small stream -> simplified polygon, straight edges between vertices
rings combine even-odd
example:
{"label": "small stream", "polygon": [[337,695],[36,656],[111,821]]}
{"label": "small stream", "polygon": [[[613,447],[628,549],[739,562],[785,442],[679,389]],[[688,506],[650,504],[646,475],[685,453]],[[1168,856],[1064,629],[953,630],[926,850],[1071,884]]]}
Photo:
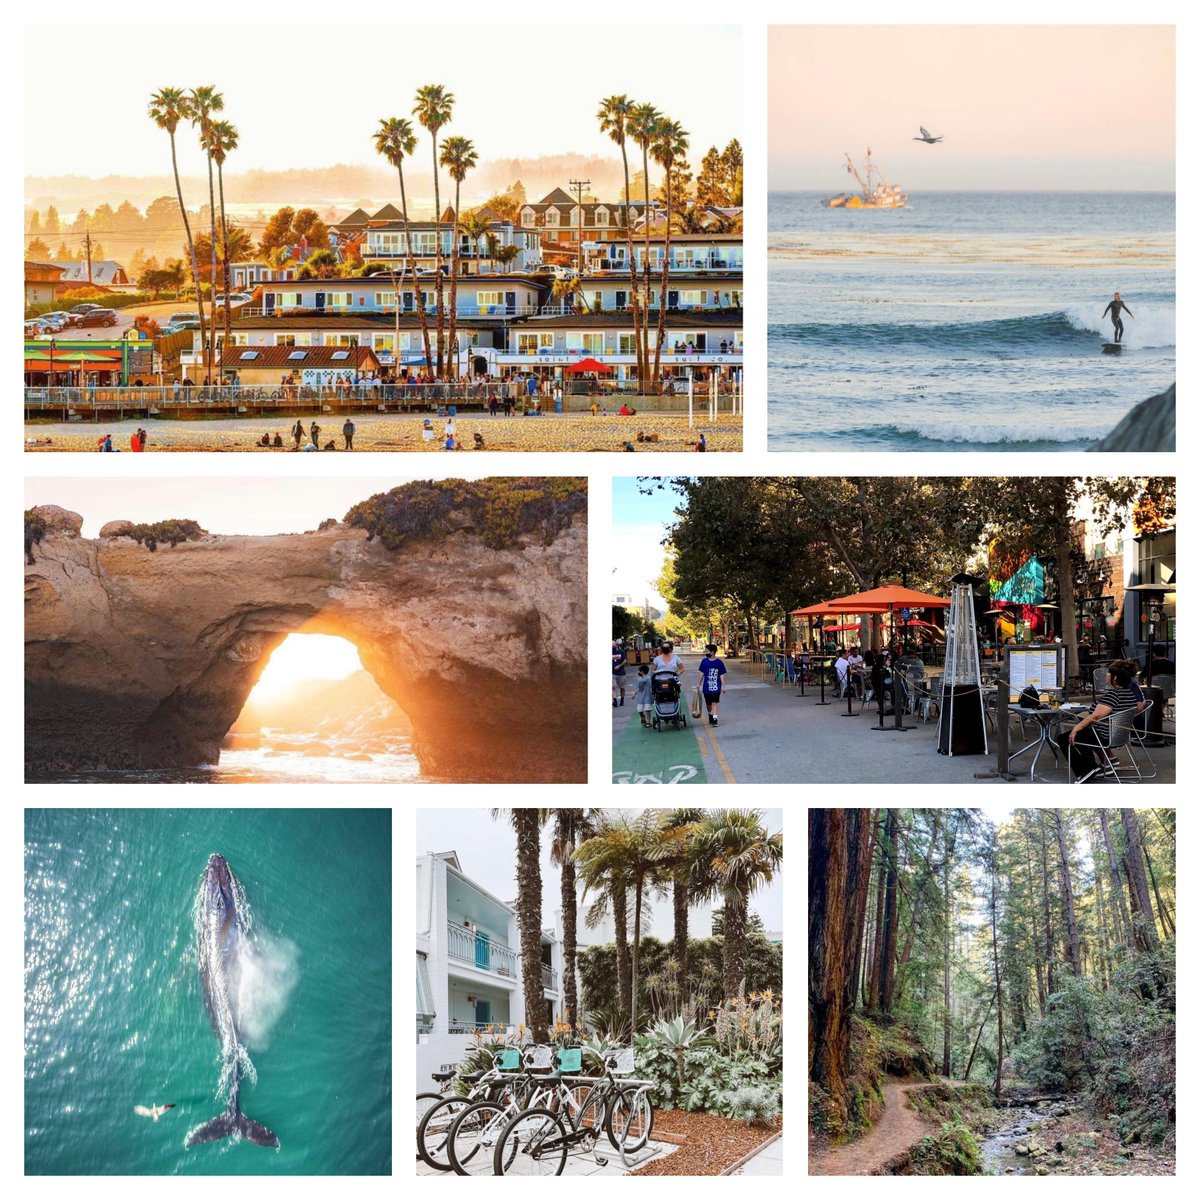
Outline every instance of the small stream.
{"label": "small stream", "polygon": [[1050,1115],[1050,1111],[1029,1106],[1017,1106],[1005,1110],[1002,1117],[1002,1126],[981,1141],[980,1149],[986,1175],[1035,1175],[1035,1161],[1029,1155],[1017,1155],[1014,1148],[1021,1143],[1027,1143],[1037,1132],[1030,1127],[1045,1121]]}

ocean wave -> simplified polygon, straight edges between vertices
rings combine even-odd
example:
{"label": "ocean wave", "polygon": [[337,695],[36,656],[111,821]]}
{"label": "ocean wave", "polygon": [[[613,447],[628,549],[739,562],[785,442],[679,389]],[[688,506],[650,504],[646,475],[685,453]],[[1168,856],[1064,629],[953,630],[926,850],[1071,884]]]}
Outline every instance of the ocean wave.
{"label": "ocean wave", "polygon": [[[1027,317],[941,323],[789,323],[770,326],[769,338],[799,344],[823,344],[861,349],[870,345],[979,350],[985,348],[997,351],[1019,347],[1023,349],[1083,349],[1111,336],[1111,323],[1101,318],[1102,305],[1076,307]],[[1125,321],[1124,344],[1133,349],[1174,347],[1175,305],[1141,307],[1139,316]]]}
{"label": "ocean wave", "polygon": [[[1018,448],[1061,443],[1075,443],[1099,440],[1094,427],[1076,428],[1065,426],[1045,428],[1004,428],[984,422],[964,422],[930,421],[910,424],[886,424],[824,430],[825,437],[852,442],[884,440],[902,445],[923,442],[969,445],[1003,445]],[[787,432],[781,429],[773,432],[786,439]]]}

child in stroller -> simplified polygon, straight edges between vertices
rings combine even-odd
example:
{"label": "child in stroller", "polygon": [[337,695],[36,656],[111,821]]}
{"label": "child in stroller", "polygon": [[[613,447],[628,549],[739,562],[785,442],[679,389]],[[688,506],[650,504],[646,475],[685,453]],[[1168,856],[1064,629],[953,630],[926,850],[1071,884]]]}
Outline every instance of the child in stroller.
{"label": "child in stroller", "polygon": [[672,671],[655,671],[651,677],[651,687],[653,700],[652,719],[653,729],[658,730],[665,724],[670,724],[678,728],[684,728],[687,724],[686,715],[680,702],[681,686],[678,675]]}

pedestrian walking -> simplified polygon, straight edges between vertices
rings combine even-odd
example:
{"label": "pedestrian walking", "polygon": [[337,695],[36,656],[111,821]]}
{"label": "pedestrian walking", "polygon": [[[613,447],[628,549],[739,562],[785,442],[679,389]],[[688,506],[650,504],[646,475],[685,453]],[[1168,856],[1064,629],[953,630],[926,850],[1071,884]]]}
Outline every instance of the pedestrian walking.
{"label": "pedestrian walking", "polygon": [[294,441],[296,450],[299,450],[301,444],[304,439],[304,428],[301,420],[299,418],[291,431]]}
{"label": "pedestrian walking", "polygon": [[640,722],[643,727],[649,728],[652,724],[650,715],[653,707],[652,688],[648,665],[642,664],[638,668],[636,699]]}
{"label": "pedestrian walking", "polygon": [[356,428],[350,417],[347,417],[342,430],[345,443],[345,450],[349,451],[353,450],[353,440]]}
{"label": "pedestrian walking", "polygon": [[626,682],[626,657],[623,648],[615,640],[612,644],[612,685],[613,707],[623,706],[625,702]]}
{"label": "pedestrian walking", "polygon": [[309,430],[312,445],[319,450],[319,442],[320,428],[314,419]]}
{"label": "pedestrian walking", "polygon": [[719,725],[719,704],[724,688],[724,679],[727,673],[727,668],[717,654],[718,647],[711,643],[705,646],[706,653],[700,664],[701,682],[701,694],[708,711],[709,724],[715,727]]}

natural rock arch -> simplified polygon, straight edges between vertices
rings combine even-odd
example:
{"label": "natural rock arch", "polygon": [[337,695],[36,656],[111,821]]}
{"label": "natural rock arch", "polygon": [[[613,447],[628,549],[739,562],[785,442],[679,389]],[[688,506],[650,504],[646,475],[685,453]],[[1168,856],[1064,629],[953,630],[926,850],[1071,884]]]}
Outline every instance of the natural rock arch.
{"label": "natural rock arch", "polygon": [[463,514],[443,513],[426,537],[407,533],[402,548],[390,550],[364,530],[336,522],[312,533],[255,537],[206,535],[153,553],[127,536],[128,522],[111,522],[100,539],[83,539],[79,515],[50,506],[35,510],[45,527],[26,572],[26,764],[29,772],[186,766],[217,762],[221,743],[276,646],[291,632],[333,633],[356,644],[364,667],[412,721],[414,751],[425,774],[435,780],[477,782],[586,782],[586,511],[573,511],[566,526],[488,546]]}

